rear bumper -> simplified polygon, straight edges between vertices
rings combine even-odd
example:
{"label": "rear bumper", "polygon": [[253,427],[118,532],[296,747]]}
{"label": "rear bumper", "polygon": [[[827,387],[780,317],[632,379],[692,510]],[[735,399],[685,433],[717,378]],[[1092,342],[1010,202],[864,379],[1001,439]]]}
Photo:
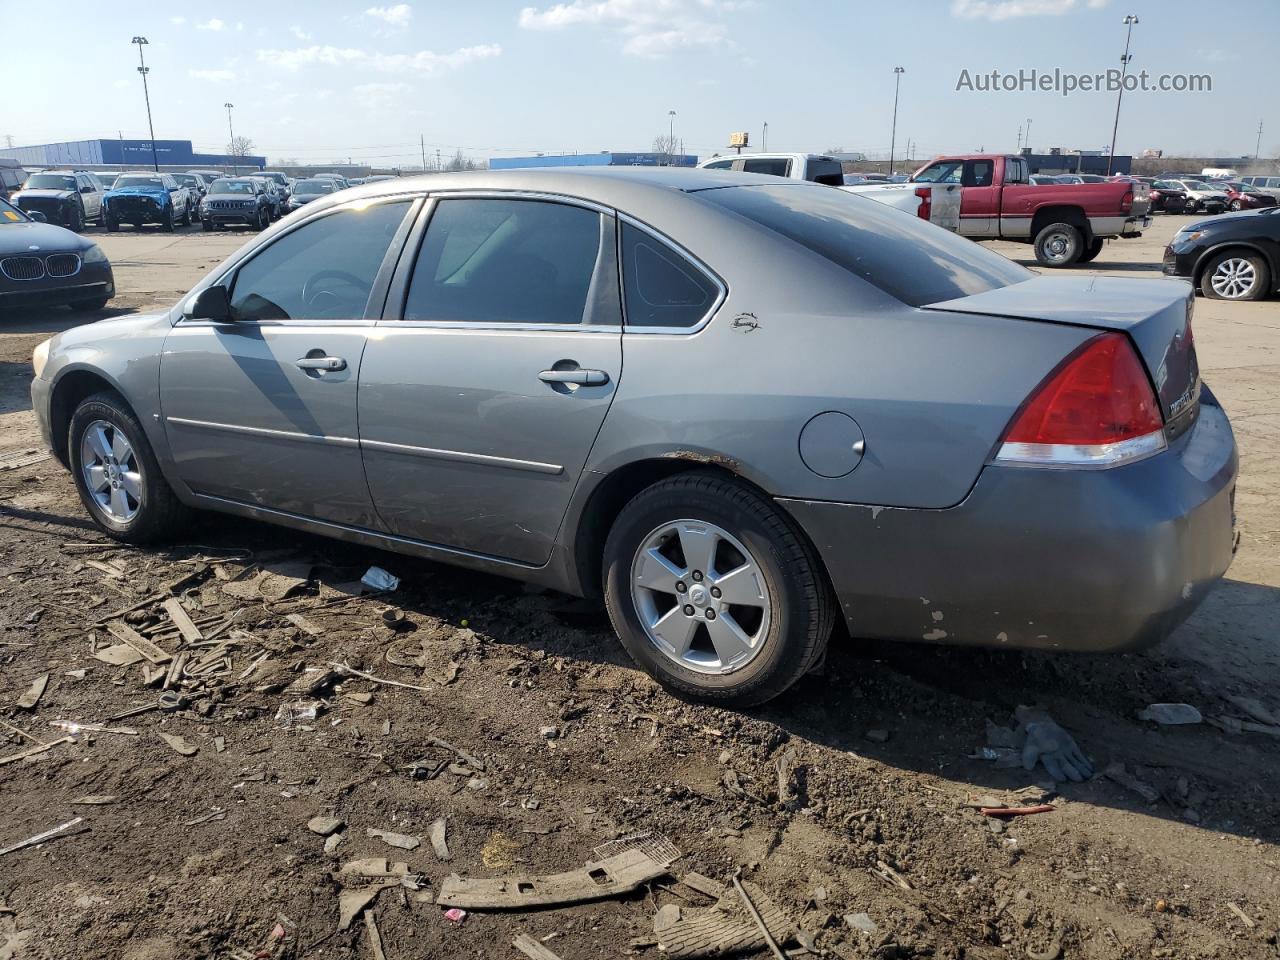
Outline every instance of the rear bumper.
{"label": "rear bumper", "polygon": [[1122,467],[1094,471],[987,467],[964,502],[950,509],[932,511],[779,500],[810,536],[825,563],[853,636],[920,640],[958,644],[1102,652],[1129,649],[1159,641],[1183,621],[1227,570],[1234,552],[1234,494],[1238,460],[1230,423],[1211,393],[1205,388],[1198,422],[1160,455]]}

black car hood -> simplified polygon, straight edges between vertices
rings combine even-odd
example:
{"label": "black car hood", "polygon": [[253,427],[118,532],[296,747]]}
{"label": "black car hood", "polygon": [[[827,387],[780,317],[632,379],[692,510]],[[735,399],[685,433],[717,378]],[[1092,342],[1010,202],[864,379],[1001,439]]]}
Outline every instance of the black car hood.
{"label": "black car hood", "polygon": [[1196,221],[1183,228],[1184,231],[1200,230],[1224,224],[1234,224],[1252,218],[1261,217],[1271,217],[1276,230],[1280,233],[1280,207],[1273,206],[1238,212],[1222,214],[1207,219]]}
{"label": "black car hood", "polygon": [[79,252],[91,246],[91,242],[60,226],[35,222],[11,223],[0,222],[0,255],[11,255],[38,251],[42,253],[64,251]]}
{"label": "black car hood", "polygon": [[69,199],[75,195],[75,191],[65,190],[33,188],[33,189],[19,191],[15,196],[16,199],[28,198],[46,198],[64,200]]}

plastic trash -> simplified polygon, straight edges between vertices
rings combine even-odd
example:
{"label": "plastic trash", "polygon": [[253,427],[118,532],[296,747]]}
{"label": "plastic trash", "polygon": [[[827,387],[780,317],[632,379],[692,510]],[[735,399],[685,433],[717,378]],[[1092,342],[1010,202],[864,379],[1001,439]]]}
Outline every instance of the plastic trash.
{"label": "plastic trash", "polygon": [[371,566],[361,579],[361,583],[373,590],[380,591],[393,591],[397,589],[401,580],[384,569],[377,566]]}
{"label": "plastic trash", "polygon": [[450,908],[444,912],[444,917],[448,920],[456,924],[461,924],[465,919],[467,915],[467,911],[459,908]]}
{"label": "plastic trash", "polygon": [[313,721],[317,718],[320,707],[319,703],[312,701],[297,701],[290,703],[281,704],[275,716],[277,723],[284,727],[290,727],[297,723]]}
{"label": "plastic trash", "polygon": [[1200,724],[1203,719],[1199,710],[1190,704],[1182,703],[1155,703],[1138,712],[1138,718],[1164,725],[1181,725]]}

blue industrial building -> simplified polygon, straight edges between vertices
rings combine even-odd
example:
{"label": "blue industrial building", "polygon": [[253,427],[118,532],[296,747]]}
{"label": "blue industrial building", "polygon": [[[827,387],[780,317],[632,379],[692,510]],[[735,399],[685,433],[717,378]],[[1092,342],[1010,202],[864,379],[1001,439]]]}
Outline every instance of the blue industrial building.
{"label": "blue industrial building", "polygon": [[152,168],[154,158],[163,167],[185,169],[206,166],[215,167],[234,166],[264,168],[267,162],[264,156],[235,157],[228,155],[195,152],[190,140],[155,140],[153,157],[152,141],[103,138],[7,148],[3,151],[5,156],[15,158],[25,167],[90,167],[94,166]]}
{"label": "blue industrial building", "polygon": [[699,158],[693,155],[669,155],[657,152],[641,153],[616,153],[606,152],[590,154],[544,155],[525,157],[512,157],[490,158],[488,167],[493,170],[538,167],[583,166],[664,166],[695,167]]}

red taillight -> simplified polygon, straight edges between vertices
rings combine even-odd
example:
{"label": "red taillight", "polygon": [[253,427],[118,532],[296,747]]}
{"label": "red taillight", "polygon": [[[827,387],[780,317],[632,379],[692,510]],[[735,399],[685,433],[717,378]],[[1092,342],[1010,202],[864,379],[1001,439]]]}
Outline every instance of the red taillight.
{"label": "red taillight", "polygon": [[1121,205],[1122,212],[1127,213],[1131,211],[1134,200],[1134,191],[1130,189],[1122,196]]}
{"label": "red taillight", "polygon": [[931,188],[925,187],[921,187],[914,191],[920,201],[917,212],[918,217],[927,221],[931,220],[931,213],[932,193]]}
{"label": "red taillight", "polygon": [[1120,333],[1104,333],[1085,343],[1036,389],[1010,424],[996,457],[998,461],[1040,465],[1108,466],[1154,453],[1165,448],[1162,416],[1151,384],[1128,338]]}

